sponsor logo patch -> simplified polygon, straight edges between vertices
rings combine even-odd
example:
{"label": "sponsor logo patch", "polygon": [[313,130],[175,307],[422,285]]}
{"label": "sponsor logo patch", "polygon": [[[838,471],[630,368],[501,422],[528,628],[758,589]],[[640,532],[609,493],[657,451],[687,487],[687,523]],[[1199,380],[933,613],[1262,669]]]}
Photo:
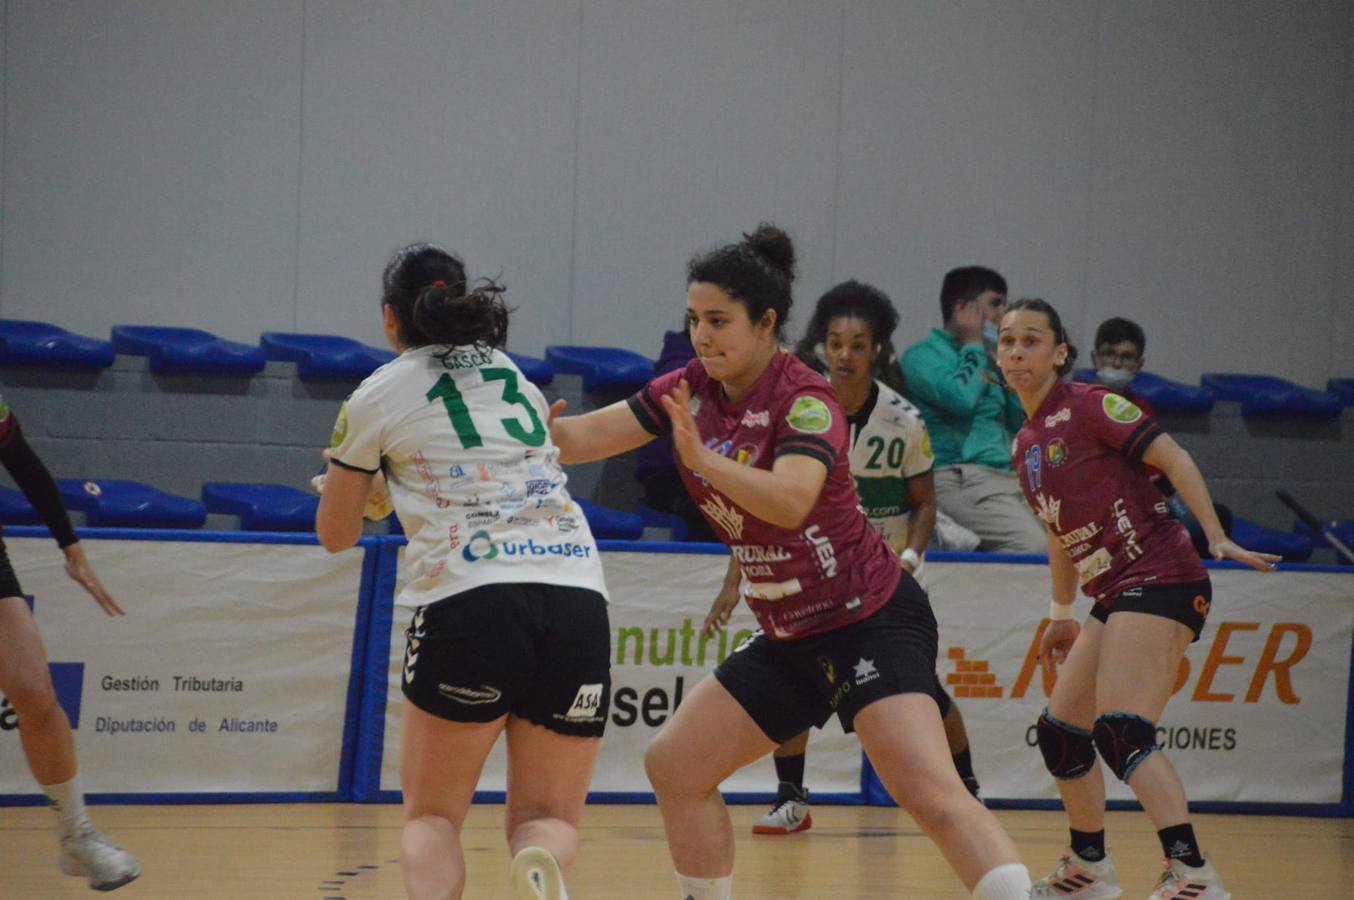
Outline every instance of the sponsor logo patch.
{"label": "sponsor logo patch", "polygon": [[451,700],[467,705],[483,705],[497,702],[502,696],[501,691],[491,686],[483,685],[476,687],[457,686],[439,683],[438,688],[439,693]]}
{"label": "sponsor logo patch", "polygon": [[591,719],[595,717],[600,708],[603,691],[603,685],[599,683],[581,685],[569,709],[565,714],[565,718],[569,720],[582,720]]}
{"label": "sponsor logo patch", "polygon": [[1045,418],[1045,428],[1051,428],[1061,423],[1070,421],[1071,415],[1071,411],[1069,407],[1065,407],[1050,415]]}
{"label": "sponsor logo patch", "polygon": [[830,409],[822,400],[812,396],[802,396],[795,400],[786,419],[787,423],[798,432],[810,434],[820,434],[829,430],[832,424],[832,414]]}
{"label": "sponsor logo patch", "polygon": [[1140,419],[1143,414],[1141,409],[1129,400],[1117,394],[1107,393],[1102,400],[1102,408],[1109,419],[1121,424],[1130,424]]}

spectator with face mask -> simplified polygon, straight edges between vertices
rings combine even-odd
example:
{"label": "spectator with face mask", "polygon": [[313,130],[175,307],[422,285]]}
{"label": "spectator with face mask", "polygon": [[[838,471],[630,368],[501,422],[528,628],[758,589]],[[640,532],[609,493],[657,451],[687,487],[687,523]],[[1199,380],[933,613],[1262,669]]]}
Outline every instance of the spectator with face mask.
{"label": "spectator with face mask", "polygon": [[1091,359],[1094,366],[1096,382],[1129,399],[1150,416],[1154,415],[1152,408],[1141,396],[1132,391],[1130,385],[1143,366],[1145,347],[1145,333],[1137,323],[1124,318],[1114,317],[1104,321],[1096,331]]}

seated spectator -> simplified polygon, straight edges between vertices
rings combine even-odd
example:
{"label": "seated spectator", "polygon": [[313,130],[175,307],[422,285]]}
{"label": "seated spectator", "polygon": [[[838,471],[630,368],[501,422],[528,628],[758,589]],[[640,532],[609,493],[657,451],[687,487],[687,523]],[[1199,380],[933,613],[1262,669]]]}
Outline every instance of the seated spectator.
{"label": "seated spectator", "polygon": [[950,270],[943,280],[940,299],[943,325],[904,352],[900,363],[909,396],[926,421],[935,454],[935,490],[940,510],[980,536],[980,551],[1043,553],[1048,549],[1045,529],[1026,506],[1010,462],[1011,442],[1025,419],[1017,396],[1006,387],[993,358],[997,325],[1005,309],[1007,286],[1001,275],[988,268],[973,266]]}
{"label": "seated spectator", "polygon": [[[1124,318],[1114,317],[1104,321],[1096,331],[1091,359],[1095,369],[1096,381],[1131,401],[1151,417],[1156,416],[1149,402],[1130,387],[1133,379],[1142,369],[1145,352],[1145,333],[1139,324]],[[1172,515],[1186,526],[1200,555],[1205,558],[1210,558],[1206,539],[1201,526],[1178,495],[1165,474],[1150,469],[1152,481],[1166,499]],[[1230,536],[1232,530],[1233,516],[1229,508],[1216,502],[1214,507],[1225,533]]]}
{"label": "seated spectator", "polygon": [[[669,434],[652,441],[636,450],[635,477],[643,487],[645,504],[653,510],[677,514],[687,525],[687,541],[717,542],[717,538],[681,483],[673,458],[672,438]],[[696,356],[687,330],[664,332],[663,348],[655,365],[655,377],[682,368]]]}

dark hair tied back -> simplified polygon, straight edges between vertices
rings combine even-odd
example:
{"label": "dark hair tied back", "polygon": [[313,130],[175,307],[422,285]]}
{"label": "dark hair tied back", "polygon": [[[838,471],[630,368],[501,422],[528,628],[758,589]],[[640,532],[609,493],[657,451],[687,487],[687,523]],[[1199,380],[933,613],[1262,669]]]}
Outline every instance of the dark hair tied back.
{"label": "dark hair tied back", "polygon": [[781,336],[792,304],[791,286],[796,276],[796,258],[793,242],[785,231],[771,223],[761,223],[752,233],[743,233],[741,242],[724,245],[693,257],[688,263],[687,284],[698,282],[713,284],[744,305],[752,322],[760,321],[768,309],[776,311],[776,334]]}
{"label": "dark hair tied back", "polygon": [[400,338],[405,346],[412,348],[430,345],[500,347],[506,342],[510,311],[502,299],[504,288],[493,279],[481,279],[469,284],[463,261],[439,247],[417,242],[398,250],[387,265],[383,277],[382,304],[392,309],[397,321]]}
{"label": "dark hair tied back", "polygon": [[1006,315],[1021,310],[1028,310],[1044,314],[1048,322],[1053,335],[1054,344],[1067,344],[1067,352],[1063,362],[1057,369],[1057,374],[1064,379],[1073,371],[1078,354],[1077,348],[1070,342],[1059,315],[1051,305],[1041,298],[1023,298],[1016,301],[1007,308]]}

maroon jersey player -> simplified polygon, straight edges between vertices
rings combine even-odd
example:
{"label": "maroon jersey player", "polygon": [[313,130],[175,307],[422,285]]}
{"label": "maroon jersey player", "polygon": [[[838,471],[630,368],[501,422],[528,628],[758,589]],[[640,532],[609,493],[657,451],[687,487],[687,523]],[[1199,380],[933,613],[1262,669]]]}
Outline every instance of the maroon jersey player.
{"label": "maroon jersey player", "polygon": [[1029,876],[997,820],[967,792],[949,756],[935,694],[936,623],[926,596],[859,509],[849,468],[846,422],[829,384],[780,348],[778,339],[789,307],[795,253],[785,232],[766,224],[743,240],[697,256],[688,264],[687,317],[698,359],[682,372],[657,379],[633,398],[581,417],[554,419],[551,432],[566,464],[612,456],[671,431],[680,474],[692,497],[741,565],[748,600],[763,629],[690,692],[646,753],[646,769],[655,792],[684,899],[728,900],[734,852],[732,826],[717,787],[729,774],[774,750],[775,746],[836,714],[847,731],[855,730],[885,785],[940,847],[967,887],[984,900],[1024,900]]}
{"label": "maroon jersey player", "polygon": [[[1032,887],[1031,898],[1113,898],[1123,893],[1104,845],[1104,780],[1097,756],[1134,791],[1157,830],[1167,862],[1150,900],[1226,900],[1230,895],[1201,853],[1191,825],[1183,786],[1155,740],[1157,719],[1170,696],[1183,654],[1202,629],[1212,598],[1211,584],[1184,527],[1173,519],[1146,472],[1149,466],[1167,474],[1203,527],[1213,557],[1233,559],[1262,570],[1272,569],[1278,557],[1249,552],[1226,539],[1197,466],[1148,414],[1127,399],[1096,386],[1063,383],[1075,357],[1056,311],[1042,300],[1020,300],[1008,309],[999,331],[998,362],[1029,418],[1013,444],[1013,462],[1029,505],[1046,522],[1053,589],[1050,624],[1041,641],[1040,654],[1046,670],[1063,669],[1037,727],[1038,743],[1068,812],[1072,844],[1052,874]],[[1071,616],[1077,586],[1096,601],[1083,629]]]}

